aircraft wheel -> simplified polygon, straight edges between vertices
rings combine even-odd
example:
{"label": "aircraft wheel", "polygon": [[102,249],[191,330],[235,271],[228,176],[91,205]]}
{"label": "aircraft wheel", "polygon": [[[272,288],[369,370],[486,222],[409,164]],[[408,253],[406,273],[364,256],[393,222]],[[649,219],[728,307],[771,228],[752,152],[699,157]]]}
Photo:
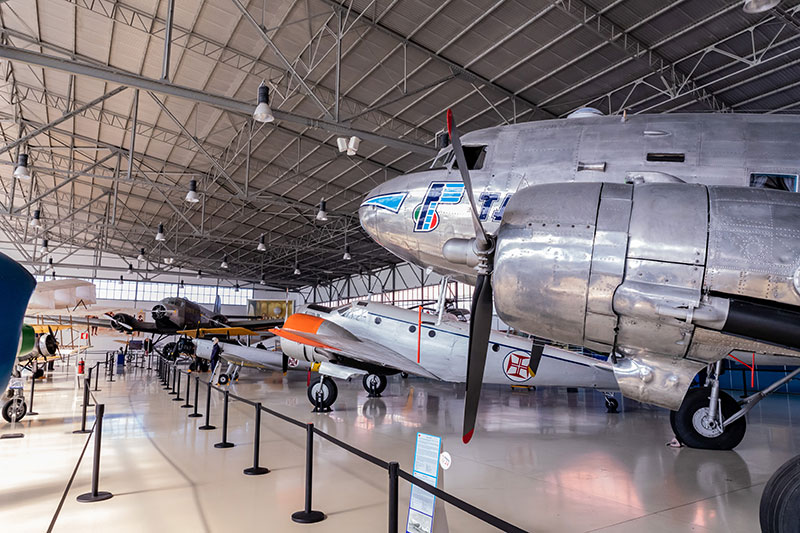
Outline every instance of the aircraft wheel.
{"label": "aircraft wheel", "polygon": [[224,374],[221,374],[217,382],[221,385],[225,385],[229,383],[230,381],[230,376],[227,376],[229,375],[222,373]]}
{"label": "aircraft wheel", "polygon": [[33,373],[33,379],[39,379],[43,377],[44,375],[44,368],[37,368]]}
{"label": "aircraft wheel", "polygon": [[335,382],[330,378],[324,376],[313,380],[307,390],[307,396],[312,405],[316,406],[316,396],[318,391],[322,391],[321,407],[324,409],[330,408],[334,403],[338,396],[338,388]]}
{"label": "aircraft wheel", "polygon": [[780,467],[769,480],[764,489],[760,503],[760,525],[763,533],[800,533],[800,456],[796,456]]}
{"label": "aircraft wheel", "polygon": [[605,405],[608,413],[617,413],[619,405],[618,400],[612,397],[605,397]]}
{"label": "aircraft wheel", "polygon": [[409,374],[405,372],[401,372],[401,376],[403,379],[407,379],[409,376]]}
{"label": "aircraft wheel", "polygon": [[366,374],[363,378],[362,383],[365,390],[372,396],[378,396],[386,389],[387,383],[387,379],[385,376],[376,374]]}
{"label": "aircraft wheel", "polygon": [[12,398],[3,405],[2,414],[3,418],[8,422],[11,422],[16,414],[16,422],[22,420],[27,412],[27,405],[23,398]]}
{"label": "aircraft wheel", "polygon": [[[710,424],[708,419],[710,387],[689,389],[678,411],[671,411],[670,416],[670,422],[677,439],[684,444],[693,448],[717,450],[731,450],[741,442],[746,432],[746,421],[744,416],[722,430]],[[723,419],[727,419],[739,410],[737,402],[730,396],[721,390],[719,394]]]}

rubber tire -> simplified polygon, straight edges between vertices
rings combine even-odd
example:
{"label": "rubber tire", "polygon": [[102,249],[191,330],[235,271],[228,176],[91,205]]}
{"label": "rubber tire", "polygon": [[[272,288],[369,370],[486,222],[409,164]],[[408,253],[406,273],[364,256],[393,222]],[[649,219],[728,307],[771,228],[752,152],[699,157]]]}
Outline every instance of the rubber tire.
{"label": "rubber tire", "polygon": [[800,533],[800,456],[796,456],[782,465],[767,482],[761,497],[759,517],[762,533]]}
{"label": "rubber tire", "polygon": [[[386,389],[388,381],[386,376],[377,374],[367,374],[363,376],[362,383],[363,387],[368,393],[372,394],[379,395]],[[375,391],[370,390],[368,383],[368,378],[371,376],[377,376],[379,379],[379,385]]]}
{"label": "rubber tire", "polygon": [[[700,449],[719,450],[732,450],[742,441],[746,432],[746,419],[742,417],[727,427],[721,435],[711,438],[702,436],[694,429],[692,418],[695,412],[704,407],[708,407],[711,387],[691,388],[687,393],[678,411],[670,411],[670,423],[678,441],[689,447]],[[727,393],[720,391],[720,396],[723,419],[727,419],[739,410],[738,403]]]}
{"label": "rubber tire", "polygon": [[605,405],[608,413],[617,413],[618,407],[619,409],[619,404],[618,400],[615,399],[617,398],[606,398],[605,401]]}
{"label": "rubber tire", "polygon": [[307,396],[311,404],[316,407],[316,401],[313,393],[315,386],[324,381],[323,386],[327,386],[330,392],[327,396],[327,398],[323,398],[322,403],[322,408],[330,408],[335,402],[338,396],[338,388],[335,382],[330,378],[323,376],[312,381],[307,390]]}
{"label": "rubber tire", "polygon": [[[11,423],[12,421],[12,406],[14,402],[13,398],[5,402],[2,409],[2,416],[5,421]],[[21,410],[20,408],[21,413],[17,418],[17,422],[21,421],[27,413],[27,406],[26,401],[22,400]]]}
{"label": "rubber tire", "polygon": [[219,376],[218,380],[218,384],[221,385],[225,385],[229,383],[230,381],[230,376],[227,376],[229,375],[223,373]]}

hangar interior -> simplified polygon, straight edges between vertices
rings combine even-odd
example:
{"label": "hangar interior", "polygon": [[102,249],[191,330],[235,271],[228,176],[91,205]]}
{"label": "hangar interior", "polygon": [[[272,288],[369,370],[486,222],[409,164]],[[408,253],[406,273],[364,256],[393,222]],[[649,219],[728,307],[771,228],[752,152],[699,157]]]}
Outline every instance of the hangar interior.
{"label": "hangar interior", "polygon": [[[408,478],[399,484],[399,523],[415,531],[756,531],[765,526],[758,503],[773,472],[797,453],[800,381],[788,356],[757,362],[744,347],[714,373],[727,397],[744,398],[777,382],[776,391],[748,412],[748,431],[734,451],[664,446],[676,431],[670,411],[604,387],[593,376],[584,389],[556,379],[553,386],[531,385],[527,371],[515,384],[512,353],[500,361],[507,381],[484,384],[475,441],[463,445],[464,379],[436,381],[399,366],[382,377],[381,393],[367,388],[372,362],[336,379],[332,411],[310,413],[319,361],[295,368],[302,356],[285,351],[276,364],[259,367],[230,356],[225,384],[199,366],[201,327],[234,340],[235,320],[276,318],[285,330],[291,313],[312,304],[315,320],[358,309],[358,302],[394,306],[383,319],[400,323],[420,357],[463,371],[468,354],[423,347],[423,325],[450,311],[464,319],[477,296],[472,281],[405,258],[365,228],[359,212],[372,190],[439,165],[436,154],[450,145],[449,109],[463,134],[530,123],[557,124],[601,115],[622,123],[643,116],[757,115],[782,120],[800,109],[800,3],[790,0],[265,0],[0,0],[0,252],[44,282],[93,282],[93,303],[29,314],[26,323],[39,324],[36,343],[48,333],[58,340],[57,360],[20,364],[21,393],[38,412],[0,427],[0,433],[25,436],[0,440],[0,521],[24,530],[72,531],[82,528],[171,531],[294,530],[343,531],[392,529],[392,485],[382,467],[371,470],[357,454],[319,435],[309,462],[305,433],[259,407],[314,426],[335,440],[413,473],[420,434],[439,436],[449,466],[434,467],[436,487],[474,509],[472,513],[439,497],[429,523],[410,525],[416,499]],[[85,420],[85,373],[94,368],[92,403],[106,406],[100,487],[115,494],[108,502],[76,503],[75,496],[94,488],[91,438],[71,434]],[[118,314],[144,323],[161,301],[190,300],[218,318],[136,333]],[[520,329],[489,308],[490,327],[537,344],[606,363],[596,348]],[[775,182],[782,191],[799,192],[800,159],[792,167],[744,168],[752,188]],[[291,515],[303,507],[309,463],[314,465],[313,502],[327,517],[316,525],[298,525]],[[216,449],[220,431],[199,431],[203,417],[188,418],[192,408],[220,427],[224,409],[232,449]],[[400,350],[400,335],[390,331],[360,344],[366,352]],[[167,357],[194,328],[197,359]],[[243,476],[256,444],[269,475]],[[142,358],[131,344],[150,337],[157,345]],[[536,151],[543,160],[573,150],[571,146]],[[264,336],[240,337],[235,344],[249,348]],[[468,325],[454,325],[455,336],[472,339]],[[773,248],[752,238],[752,256]],[[615,146],[609,141],[602,155],[613,162]],[[116,365],[119,348],[133,355]],[[280,352],[277,337],[262,341]],[[579,170],[598,170],[575,158]],[[798,141],[782,138],[786,151]]]}

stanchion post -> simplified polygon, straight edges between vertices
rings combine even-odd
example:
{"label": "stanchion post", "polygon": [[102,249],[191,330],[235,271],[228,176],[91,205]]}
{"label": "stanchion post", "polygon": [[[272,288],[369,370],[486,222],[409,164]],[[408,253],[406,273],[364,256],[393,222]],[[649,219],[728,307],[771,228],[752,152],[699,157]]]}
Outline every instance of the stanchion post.
{"label": "stanchion post", "polygon": [[224,393],[223,416],[222,435],[222,441],[213,445],[216,448],[229,448],[234,446],[234,444],[227,441],[228,415],[229,395],[229,391],[225,390]]}
{"label": "stanchion post", "polygon": [[210,408],[211,386],[210,380],[207,384],[206,409],[206,417],[205,424],[197,429],[202,430],[212,430],[217,428],[210,424]]}
{"label": "stanchion post", "polygon": [[191,390],[191,376],[189,372],[187,372],[186,377],[186,397],[187,395],[186,402],[182,405],[180,406],[183,408],[191,408],[192,406],[189,402],[189,398]]}
{"label": "stanchion post", "polygon": [[31,377],[31,389],[30,398],[27,415],[36,415],[40,414],[33,410],[34,402],[34,396],[36,377],[36,370],[38,370],[38,365],[35,364],[34,367],[35,369]]}
{"label": "stanchion post", "polygon": [[304,510],[293,513],[291,517],[294,522],[306,524],[320,522],[326,518],[324,513],[316,510],[312,510],[312,481],[313,459],[314,429],[313,423],[307,423],[306,464],[305,505]]}
{"label": "stanchion post", "polygon": [[80,434],[91,433],[91,430],[86,430],[86,424],[87,410],[89,403],[89,386],[85,378],[83,393],[84,391],[83,398],[82,414],[81,423],[81,429],[72,432],[76,434]]}
{"label": "stanchion post", "polygon": [[95,373],[94,387],[94,391],[97,392],[99,391],[98,387],[99,379],[99,367],[101,363],[100,361],[97,361],[95,365],[96,372]]}
{"label": "stanchion post", "polygon": [[177,388],[176,397],[172,399],[174,400],[172,401],[183,401],[183,398],[180,397],[180,370],[179,370],[176,365],[175,369],[176,375]]}
{"label": "stanchion post", "polygon": [[99,475],[101,448],[102,426],[104,411],[104,404],[98,404],[96,408],[96,414],[94,442],[94,451],[92,477],[92,485],[91,492],[83,494],[77,497],[77,501],[84,503],[102,501],[107,500],[113,497],[112,493],[105,491],[99,491]]}
{"label": "stanchion post", "polygon": [[388,466],[389,482],[389,512],[388,529],[389,533],[398,533],[398,526],[398,472],[399,466],[397,462],[390,462]]}
{"label": "stanchion post", "polygon": [[199,381],[199,377],[195,376],[194,402],[194,409],[193,413],[189,414],[188,417],[197,418],[203,416],[198,413],[198,403]]}
{"label": "stanchion post", "polygon": [[171,365],[165,362],[165,374],[164,385],[163,389],[165,390],[169,390],[170,388],[170,383],[169,385],[170,379]]}
{"label": "stanchion post", "polygon": [[171,364],[172,372],[172,384],[171,388],[172,390],[167,394],[172,395],[179,394],[176,391],[177,368],[177,367],[174,363],[172,366]]}
{"label": "stanchion post", "polygon": [[260,402],[255,404],[254,442],[253,451],[254,449],[253,466],[243,470],[243,473],[247,475],[261,475],[269,473],[269,469],[266,468],[259,465],[260,445],[260,435],[261,417],[262,405]]}

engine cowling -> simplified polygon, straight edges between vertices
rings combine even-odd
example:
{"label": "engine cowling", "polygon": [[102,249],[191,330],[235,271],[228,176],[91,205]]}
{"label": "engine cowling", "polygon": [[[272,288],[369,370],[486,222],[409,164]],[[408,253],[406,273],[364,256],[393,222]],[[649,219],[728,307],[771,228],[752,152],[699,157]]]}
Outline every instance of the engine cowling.
{"label": "engine cowling", "polygon": [[[308,342],[310,340],[301,336],[305,333],[315,336],[319,335],[358,341],[357,337],[339,325],[323,318],[303,313],[295,313],[288,318],[281,329],[281,335],[280,344],[281,350],[286,356],[311,362],[321,362],[330,361],[331,357],[325,354],[327,350],[326,345],[320,342]],[[316,349],[320,349],[321,353]]]}
{"label": "engine cowling", "polygon": [[47,333],[39,336],[36,345],[36,349],[39,355],[46,356],[52,356],[56,355],[58,348],[58,344],[55,337],[51,333]]}
{"label": "engine cowling", "polygon": [[[695,374],[709,362],[722,358],[732,349],[781,351],[755,342],[762,341],[786,345],[791,336],[775,338],[800,315],[800,208],[800,195],[776,191],[670,183],[631,185],[600,183],[563,183],[534,186],[518,191],[508,205],[498,232],[493,281],[497,313],[508,325],[548,338],[621,356],[614,369],[622,391],[630,397],[676,410]],[[767,317],[756,326],[744,317]]]}
{"label": "engine cowling", "polygon": [[119,332],[124,333],[130,333],[133,329],[136,323],[136,319],[130,315],[123,313],[116,313],[111,320],[110,324],[113,329]]}

